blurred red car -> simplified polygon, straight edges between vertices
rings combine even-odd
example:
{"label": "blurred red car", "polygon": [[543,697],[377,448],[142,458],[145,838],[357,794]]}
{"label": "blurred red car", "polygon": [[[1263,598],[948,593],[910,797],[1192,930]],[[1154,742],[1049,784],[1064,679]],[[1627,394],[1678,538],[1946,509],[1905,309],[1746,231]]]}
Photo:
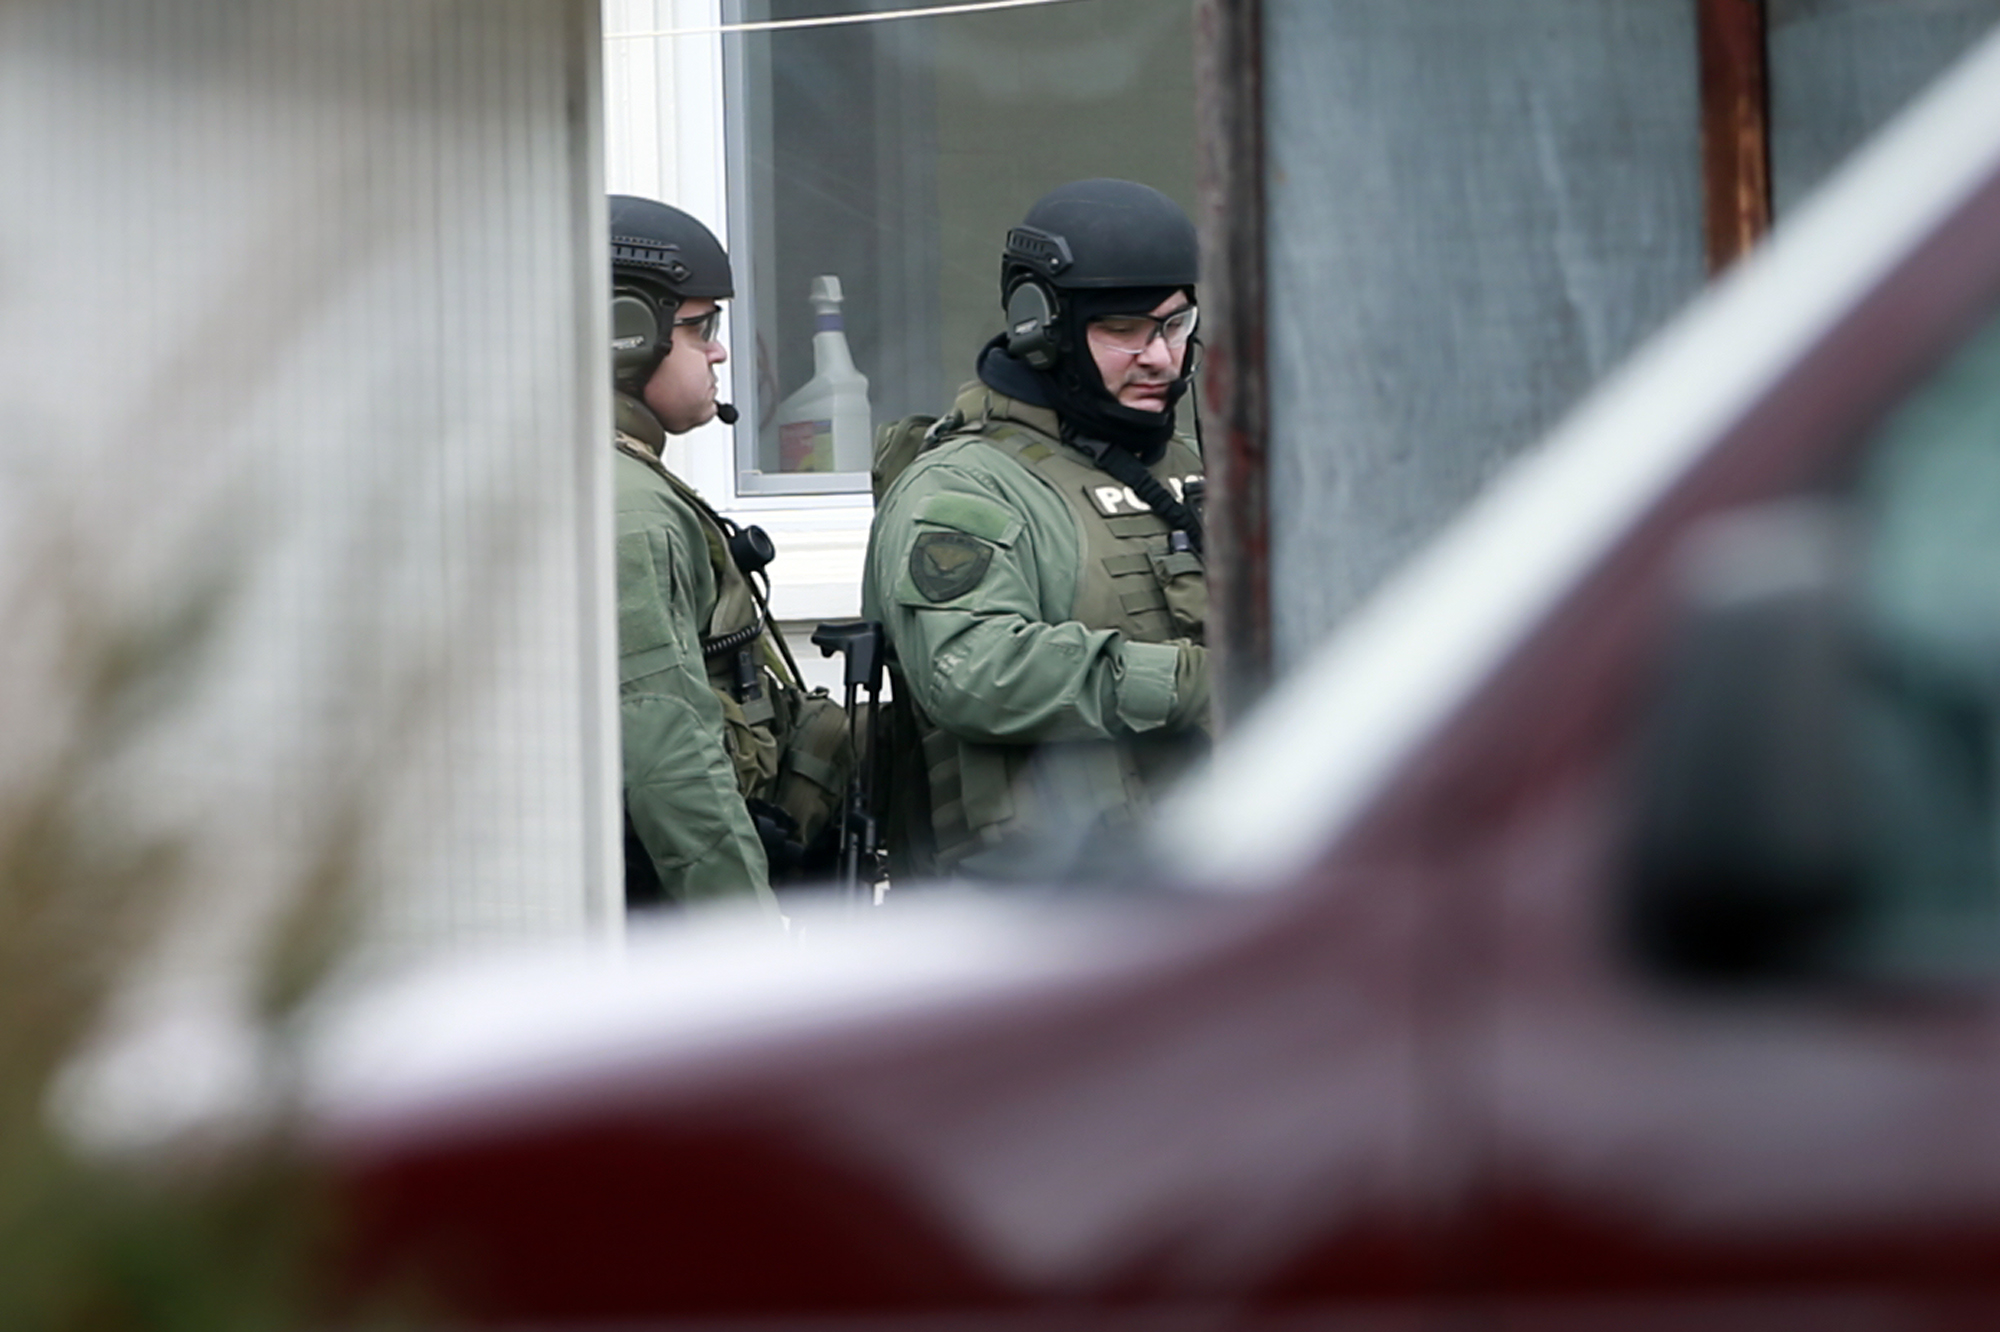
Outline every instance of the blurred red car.
{"label": "blurred red car", "polygon": [[897,892],[883,911],[806,922],[790,942],[717,918],[635,933],[623,958],[522,957],[460,967],[354,1005],[325,1038],[317,1065],[321,1141],[350,1186],[358,1264],[415,1266],[475,1322],[556,1328],[759,1321],[835,1326],[1266,1323],[1397,1329],[1450,1318],[1516,1327],[2000,1327],[2000,726],[2000,43],[1990,43],[1486,495],[1233,735],[1133,857],[1155,891],[980,898]]}

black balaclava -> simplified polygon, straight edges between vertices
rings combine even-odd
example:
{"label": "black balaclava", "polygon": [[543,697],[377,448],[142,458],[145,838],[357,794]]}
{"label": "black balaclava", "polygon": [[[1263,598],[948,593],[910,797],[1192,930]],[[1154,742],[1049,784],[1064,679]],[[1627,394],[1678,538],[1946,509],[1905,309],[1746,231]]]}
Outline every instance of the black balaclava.
{"label": "black balaclava", "polygon": [[1005,335],[994,340],[982,353],[977,368],[981,382],[1009,396],[1057,411],[1066,435],[1096,439],[1127,451],[1149,467],[1162,456],[1174,429],[1176,405],[1188,389],[1196,358],[1194,340],[1187,345],[1181,374],[1167,386],[1167,408],[1157,412],[1134,410],[1118,402],[1105,385],[1084,334],[1089,320],[1113,315],[1148,314],[1184,287],[1070,289],[1061,291],[1062,312],[1057,327],[1058,357],[1052,368],[1040,371],[1005,353]]}

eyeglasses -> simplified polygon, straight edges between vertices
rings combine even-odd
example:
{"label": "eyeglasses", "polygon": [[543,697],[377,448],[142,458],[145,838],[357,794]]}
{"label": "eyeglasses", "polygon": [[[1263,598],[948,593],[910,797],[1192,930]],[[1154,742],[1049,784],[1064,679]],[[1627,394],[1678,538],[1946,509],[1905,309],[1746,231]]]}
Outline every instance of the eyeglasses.
{"label": "eyeglasses", "polygon": [[716,306],[704,313],[674,320],[672,324],[673,328],[687,327],[693,330],[693,335],[699,345],[706,345],[715,341],[722,314],[722,307]]}
{"label": "eyeglasses", "polygon": [[1143,354],[1157,336],[1169,348],[1177,351],[1186,345],[1194,332],[1198,318],[1198,307],[1191,304],[1162,317],[1145,314],[1120,315],[1094,319],[1087,325],[1087,336],[1094,346],[1131,355]]}

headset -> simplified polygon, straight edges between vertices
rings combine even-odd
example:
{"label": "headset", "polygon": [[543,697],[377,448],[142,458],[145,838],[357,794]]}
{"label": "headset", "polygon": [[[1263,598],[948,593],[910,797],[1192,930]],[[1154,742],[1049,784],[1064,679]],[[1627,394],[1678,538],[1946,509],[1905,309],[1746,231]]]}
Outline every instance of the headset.
{"label": "headset", "polygon": [[1009,295],[1006,306],[1007,353],[1038,370],[1049,370],[1057,360],[1061,302],[1052,289],[1035,278],[1025,278]]}
{"label": "headset", "polygon": [[[673,318],[681,301],[669,293],[664,300],[636,284],[615,286],[611,298],[613,382],[637,394],[671,350]],[[717,402],[715,415],[726,425],[734,425],[740,416],[733,404]],[[681,265],[681,276],[688,271]]]}
{"label": "headset", "polygon": [[616,382],[642,385],[666,354],[662,337],[662,324],[656,302],[634,288],[615,287],[611,302],[613,371]]}
{"label": "headset", "polygon": [[1065,237],[1024,224],[1009,230],[1003,253],[1003,270],[1018,274],[1018,280],[1006,296],[1007,353],[1038,370],[1050,369],[1058,358],[1062,301],[1050,279],[1056,278],[1075,262]]}

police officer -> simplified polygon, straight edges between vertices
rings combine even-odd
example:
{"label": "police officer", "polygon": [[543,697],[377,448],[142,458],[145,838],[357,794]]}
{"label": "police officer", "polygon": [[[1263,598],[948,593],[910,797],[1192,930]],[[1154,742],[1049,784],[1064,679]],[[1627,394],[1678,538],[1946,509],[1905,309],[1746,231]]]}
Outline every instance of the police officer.
{"label": "police officer", "polygon": [[772,906],[769,849],[783,857],[798,849],[799,826],[775,805],[786,739],[802,699],[794,685],[777,678],[780,660],[763,607],[743,569],[771,554],[718,514],[663,464],[666,436],[685,433],[717,417],[733,422],[734,409],[717,401],[716,369],[728,355],[716,336],[722,301],[734,296],[730,260],[712,232],[682,210],[641,198],[614,195],[610,201],[615,422],[615,473],[621,730],[626,821],[626,894],[630,905],[736,898]]}
{"label": "police officer", "polygon": [[903,828],[898,870],[1007,878],[1045,866],[1024,849],[1129,821],[1206,746],[1209,704],[1199,493],[1203,468],[1195,442],[1175,431],[1175,409],[1189,386],[1197,317],[1198,238],[1185,212],[1158,191],[1134,182],[1094,178],[1060,187],[1037,202],[1006,238],[1000,279],[1007,328],[980,351],[976,374],[915,459],[884,492],[871,535],[864,596],[869,615],[884,621],[900,662],[896,688],[917,732],[929,812]]}

